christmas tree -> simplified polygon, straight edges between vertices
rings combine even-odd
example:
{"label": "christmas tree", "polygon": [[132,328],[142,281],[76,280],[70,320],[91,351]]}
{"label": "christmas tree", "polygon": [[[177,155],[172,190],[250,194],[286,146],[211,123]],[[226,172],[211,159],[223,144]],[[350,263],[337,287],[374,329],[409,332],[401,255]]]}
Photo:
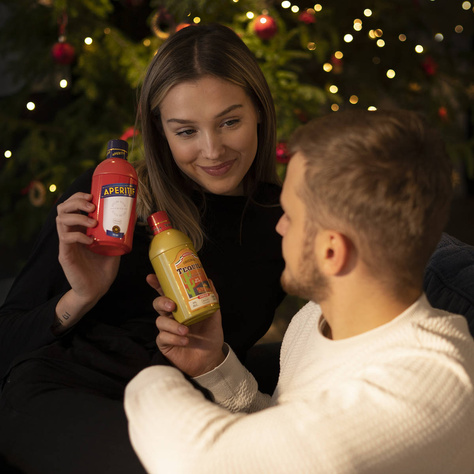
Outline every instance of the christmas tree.
{"label": "christmas tree", "polygon": [[52,204],[78,175],[104,158],[108,139],[121,137],[131,142],[131,161],[141,158],[140,135],[135,129],[137,93],[147,65],[164,40],[179,28],[202,22],[221,22],[233,28],[255,54],[270,85],[276,103],[278,122],[277,160],[283,177],[288,156],[285,145],[294,128],[313,117],[352,108],[406,108],[423,112],[443,133],[456,169],[470,178],[474,177],[473,121],[474,79],[474,6],[469,0],[370,0],[359,2],[348,0],[326,0],[316,4],[302,0],[276,2],[253,0],[161,0],[0,0],[0,246],[18,245],[33,240]]}

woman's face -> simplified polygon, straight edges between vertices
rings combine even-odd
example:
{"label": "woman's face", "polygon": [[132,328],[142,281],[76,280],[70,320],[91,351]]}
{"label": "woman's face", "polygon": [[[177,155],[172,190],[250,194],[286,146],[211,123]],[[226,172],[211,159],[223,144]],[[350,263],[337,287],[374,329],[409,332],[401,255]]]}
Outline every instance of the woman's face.
{"label": "woman's face", "polygon": [[175,161],[180,170],[210,193],[225,195],[243,195],[243,179],[255,159],[258,142],[257,134],[258,114],[254,104],[242,88],[228,81],[209,76],[194,81],[181,83],[171,88],[160,105],[160,110],[163,129]]}

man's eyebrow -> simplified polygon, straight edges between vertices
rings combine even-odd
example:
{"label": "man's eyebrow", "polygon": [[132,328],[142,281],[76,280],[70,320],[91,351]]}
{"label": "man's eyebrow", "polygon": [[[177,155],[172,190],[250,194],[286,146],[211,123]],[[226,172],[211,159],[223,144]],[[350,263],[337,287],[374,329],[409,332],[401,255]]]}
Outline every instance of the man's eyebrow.
{"label": "man's eyebrow", "polygon": [[[244,106],[241,104],[235,104],[228,107],[224,110],[215,116],[215,118],[220,118],[233,111],[239,108],[241,108]],[[172,118],[165,121],[168,123],[175,123],[184,124],[193,123],[193,120],[185,119]]]}

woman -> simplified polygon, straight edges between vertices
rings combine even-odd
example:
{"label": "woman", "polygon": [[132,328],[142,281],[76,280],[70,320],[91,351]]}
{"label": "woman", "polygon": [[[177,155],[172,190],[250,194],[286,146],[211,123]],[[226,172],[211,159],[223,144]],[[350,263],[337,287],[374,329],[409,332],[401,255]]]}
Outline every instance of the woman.
{"label": "woman", "polygon": [[143,472],[130,446],[122,403],[124,389],[129,380],[147,365],[166,363],[155,346],[157,312],[169,311],[171,302],[157,294],[159,287],[147,255],[151,236],[145,219],[156,210],[167,210],[174,226],[192,237],[208,276],[214,281],[222,304],[225,336],[243,361],[249,348],[267,331],[283,294],[278,280],[283,267],[279,238],[274,229],[282,211],[278,204],[280,190],[275,170],[275,115],[270,92],[256,61],[239,37],[221,25],[184,28],[162,45],[150,65],[143,83],[139,107],[146,160],[136,166],[139,175],[138,216],[132,253],[119,257],[106,257],[89,252],[85,229],[97,224],[86,215],[93,210],[90,193],[92,169],[73,184],[50,215],[27,265],[18,277],[0,313],[1,375],[5,380],[0,402],[0,453],[25,472]]}

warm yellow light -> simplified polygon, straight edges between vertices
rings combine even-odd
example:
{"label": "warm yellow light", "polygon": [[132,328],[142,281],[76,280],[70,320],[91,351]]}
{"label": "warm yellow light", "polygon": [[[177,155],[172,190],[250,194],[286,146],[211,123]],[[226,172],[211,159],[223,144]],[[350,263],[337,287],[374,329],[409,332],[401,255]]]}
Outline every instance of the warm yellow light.
{"label": "warm yellow light", "polygon": [[316,48],[316,44],[313,42],[309,42],[307,46],[308,50],[314,51]]}
{"label": "warm yellow light", "polygon": [[358,96],[354,95],[351,95],[349,101],[352,104],[357,104],[359,100]]}
{"label": "warm yellow light", "polygon": [[337,104],[332,104],[331,106],[331,110],[335,112],[339,110],[339,105]]}
{"label": "warm yellow light", "polygon": [[337,59],[342,59],[343,57],[343,53],[341,51],[337,51],[334,53],[334,57]]}
{"label": "warm yellow light", "polygon": [[441,42],[445,39],[444,38],[443,34],[439,33],[436,33],[434,37],[435,41],[440,42]]}
{"label": "warm yellow light", "polygon": [[379,38],[383,36],[383,30],[379,29],[376,29],[374,33],[375,33],[375,36]]}
{"label": "warm yellow light", "polygon": [[35,103],[33,102],[28,102],[26,105],[27,109],[31,111],[35,109]]}
{"label": "warm yellow light", "polygon": [[375,111],[378,109],[374,106],[369,106],[367,110],[370,111]]}
{"label": "warm yellow light", "polygon": [[53,193],[57,190],[57,186],[55,184],[51,184],[49,188],[49,190],[52,194]]}
{"label": "warm yellow light", "polygon": [[364,10],[364,14],[366,17],[370,17],[372,15],[372,11],[370,9],[366,9]]}
{"label": "warm yellow light", "polygon": [[200,17],[196,17],[193,19],[193,23],[198,24],[201,22],[201,18]]}
{"label": "warm yellow light", "polygon": [[64,89],[68,87],[68,81],[66,79],[62,79],[59,83],[60,88],[63,88]]}
{"label": "warm yellow light", "polygon": [[399,41],[404,42],[405,42],[407,38],[405,34],[400,34],[398,37]]}
{"label": "warm yellow light", "polygon": [[84,43],[87,45],[91,45],[93,41],[94,40],[90,37],[86,37],[84,40]]}
{"label": "warm yellow light", "polygon": [[375,31],[376,30],[371,30],[368,32],[368,36],[372,39],[375,39],[376,38]]}
{"label": "warm yellow light", "polygon": [[325,63],[323,66],[323,70],[326,72],[330,72],[333,68],[332,64],[328,63]]}
{"label": "warm yellow light", "polygon": [[396,74],[394,70],[393,69],[389,69],[386,74],[389,79],[393,79],[394,78]]}
{"label": "warm yellow light", "polygon": [[353,41],[353,36],[351,34],[348,34],[344,35],[344,41],[347,43],[349,43]]}
{"label": "warm yellow light", "polygon": [[9,150],[6,150],[4,153],[4,157],[8,159],[11,158],[12,154],[13,153]]}
{"label": "warm yellow light", "polygon": [[468,10],[470,9],[472,5],[471,6],[471,2],[467,1],[465,1],[462,3],[462,7],[464,10]]}
{"label": "warm yellow light", "polygon": [[281,3],[282,8],[286,9],[290,8],[291,4],[291,2],[286,0]]}
{"label": "warm yellow light", "polygon": [[249,11],[249,12],[246,13],[247,18],[249,19],[253,19],[255,15],[254,13]]}
{"label": "warm yellow light", "polygon": [[322,5],[318,4],[316,4],[314,5],[314,9],[316,12],[320,12],[322,9],[323,8]]}
{"label": "warm yellow light", "polygon": [[382,39],[378,39],[376,43],[378,47],[384,47],[385,45],[385,41]]}
{"label": "warm yellow light", "polygon": [[455,28],[455,32],[458,33],[462,33],[464,28],[463,27],[462,25],[457,25]]}
{"label": "warm yellow light", "polygon": [[148,38],[143,41],[143,45],[146,47],[149,47],[151,44],[150,38],[149,40]]}
{"label": "warm yellow light", "polygon": [[294,13],[298,13],[299,11],[299,7],[297,5],[293,5],[291,8],[291,11]]}
{"label": "warm yellow light", "polygon": [[418,54],[421,54],[424,50],[423,46],[421,45],[416,45],[415,50]]}
{"label": "warm yellow light", "polygon": [[336,94],[338,91],[338,87],[336,85],[332,85],[329,87],[329,91],[334,94]]}
{"label": "warm yellow light", "polygon": [[354,22],[353,27],[354,30],[357,31],[361,31],[362,29],[362,23],[358,23]]}

